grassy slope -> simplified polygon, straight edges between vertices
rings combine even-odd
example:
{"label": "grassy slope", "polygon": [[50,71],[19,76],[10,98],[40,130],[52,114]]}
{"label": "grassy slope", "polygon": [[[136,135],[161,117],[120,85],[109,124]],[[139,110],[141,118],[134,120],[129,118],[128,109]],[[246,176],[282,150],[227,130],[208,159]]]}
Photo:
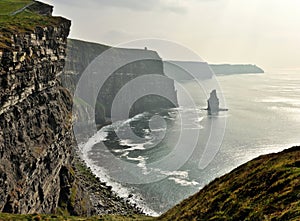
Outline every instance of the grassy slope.
{"label": "grassy slope", "polygon": [[43,27],[51,25],[56,26],[61,23],[64,19],[60,17],[44,16],[38,14],[27,9],[15,15],[10,14],[16,11],[33,2],[32,0],[1,0],[0,3],[0,49],[5,48],[9,49],[11,46],[11,34],[20,33],[32,32],[36,27]]}
{"label": "grassy slope", "polygon": [[0,15],[9,15],[9,14],[22,8],[33,1],[34,0],[1,0],[0,3]]}
{"label": "grassy slope", "polygon": [[294,147],[280,153],[261,156],[239,167],[228,174],[217,179],[208,185],[198,193],[185,200],[159,218],[163,220],[300,220],[300,147]]}

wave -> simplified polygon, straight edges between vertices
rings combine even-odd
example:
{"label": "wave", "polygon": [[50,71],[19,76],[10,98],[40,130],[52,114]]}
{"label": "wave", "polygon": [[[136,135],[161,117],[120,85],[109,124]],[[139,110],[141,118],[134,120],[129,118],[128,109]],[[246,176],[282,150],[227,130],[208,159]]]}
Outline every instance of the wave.
{"label": "wave", "polygon": [[193,180],[194,181],[190,181],[183,179],[172,177],[167,178],[170,180],[172,180],[176,183],[181,185],[182,186],[195,186],[200,185],[199,183]]}
{"label": "wave", "polygon": [[[120,131],[130,123],[136,121],[142,120],[143,123],[145,119],[150,119],[148,111],[133,117],[122,121],[117,121],[100,129],[94,136],[90,137],[88,141],[80,146],[81,155],[87,166],[91,168],[92,172],[103,182],[112,187],[113,192],[120,197],[128,199],[130,203],[138,206],[145,213],[152,216],[158,216],[159,214],[150,208],[146,203],[146,199],[143,199],[142,194],[138,193],[136,189],[127,186],[114,180],[109,174],[110,171],[99,165],[98,166],[99,161],[91,159],[91,156],[93,148],[96,144],[106,141],[111,131]],[[152,129],[144,128],[143,133],[144,138],[142,140],[122,139],[118,138],[116,147],[120,146],[120,148],[114,148],[109,151],[111,151],[118,154],[119,157],[137,164],[135,165],[140,168],[145,175],[149,173],[153,170],[147,167],[147,163],[148,157],[139,155],[137,156],[131,156],[131,152],[148,150],[147,149],[153,146],[158,138],[156,135],[165,132],[166,128],[159,128]],[[158,169],[154,169],[156,173],[164,176],[169,180],[174,182],[178,185],[186,187],[187,186],[198,186],[199,183],[189,178],[189,171],[166,171]],[[183,126],[189,129],[203,129],[199,122],[203,121],[204,117],[198,115],[198,118],[189,120],[188,124]],[[177,115],[171,109],[168,119],[171,120],[176,120]],[[200,110],[182,109],[178,111],[198,111]]]}
{"label": "wave", "polygon": [[[143,199],[141,195],[134,192],[135,191],[131,188],[126,187],[119,183],[115,181],[109,176],[109,172],[104,168],[97,165],[96,166],[96,162],[88,157],[89,152],[90,152],[95,144],[105,141],[107,138],[108,132],[105,130],[112,125],[107,126],[102,128],[85,143],[78,144],[79,147],[80,155],[86,164],[86,166],[90,168],[94,175],[99,178],[101,182],[105,182],[107,185],[112,187],[112,191],[118,196],[122,198],[126,198],[133,205],[135,205],[142,210],[145,214],[153,216],[159,216],[159,214],[150,208],[145,204]],[[135,158],[141,162],[137,165],[141,167],[146,164],[145,159],[139,158]]]}
{"label": "wave", "polygon": [[197,182],[197,181],[189,179],[189,172],[187,171],[169,171],[159,170],[158,172],[164,175],[168,176],[168,180],[172,180],[173,181],[177,184],[181,185],[182,186],[198,186],[201,184]]}

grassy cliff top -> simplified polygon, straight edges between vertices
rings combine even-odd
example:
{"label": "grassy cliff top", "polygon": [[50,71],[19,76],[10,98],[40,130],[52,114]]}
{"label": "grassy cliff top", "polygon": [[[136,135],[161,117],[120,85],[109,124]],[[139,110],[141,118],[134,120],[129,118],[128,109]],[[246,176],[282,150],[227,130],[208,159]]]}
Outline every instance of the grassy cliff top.
{"label": "grassy cliff top", "polygon": [[0,15],[9,15],[14,12],[20,9],[33,2],[33,0],[1,0],[0,3]]}
{"label": "grassy cliff top", "polygon": [[44,9],[48,10],[52,9],[52,6],[39,2],[31,0],[1,0],[0,3],[0,48],[9,48],[11,39],[10,38],[11,34],[32,32],[36,27],[56,26],[60,24],[61,22],[66,21],[64,18],[58,17],[54,17],[49,14],[41,14],[40,12]]}
{"label": "grassy cliff top", "polygon": [[265,155],[257,158],[239,167],[228,174],[217,179],[202,189],[201,191],[187,199],[164,214],[160,219],[165,220],[259,220],[300,220],[300,147],[294,147],[280,153]]}

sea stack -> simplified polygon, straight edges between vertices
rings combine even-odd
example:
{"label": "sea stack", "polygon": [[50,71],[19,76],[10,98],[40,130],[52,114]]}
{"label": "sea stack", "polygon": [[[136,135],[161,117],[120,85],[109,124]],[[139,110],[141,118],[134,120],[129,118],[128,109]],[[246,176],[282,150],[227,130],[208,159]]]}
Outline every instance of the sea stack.
{"label": "sea stack", "polygon": [[216,90],[212,90],[212,93],[211,91],[210,96],[208,100],[207,101],[208,105],[207,109],[209,114],[216,113],[220,110],[219,107],[219,100],[217,96]]}

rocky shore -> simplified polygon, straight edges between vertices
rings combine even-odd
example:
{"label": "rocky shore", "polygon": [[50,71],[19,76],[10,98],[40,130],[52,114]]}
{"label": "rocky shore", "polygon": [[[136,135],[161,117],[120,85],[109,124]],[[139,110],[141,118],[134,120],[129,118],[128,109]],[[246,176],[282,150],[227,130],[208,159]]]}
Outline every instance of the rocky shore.
{"label": "rocky shore", "polygon": [[122,215],[139,214],[143,214],[143,210],[135,205],[131,205],[128,199],[119,197],[112,191],[112,187],[103,182],[97,177],[92,173],[91,169],[87,167],[84,161],[78,156],[75,156],[74,163],[75,173],[77,180],[83,187],[85,191],[89,194],[91,202],[91,215],[108,214],[118,214]]}

